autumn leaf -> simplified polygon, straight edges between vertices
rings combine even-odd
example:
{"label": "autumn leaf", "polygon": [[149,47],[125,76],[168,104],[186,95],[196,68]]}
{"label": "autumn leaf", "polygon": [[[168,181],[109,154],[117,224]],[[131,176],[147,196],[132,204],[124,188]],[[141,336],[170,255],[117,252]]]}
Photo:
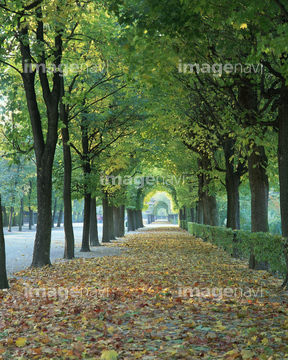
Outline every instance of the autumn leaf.
{"label": "autumn leaf", "polygon": [[242,350],[241,353],[243,360],[247,360],[254,359],[252,358],[256,355],[255,354],[253,351],[249,350]]}
{"label": "autumn leaf", "polygon": [[21,347],[25,346],[27,341],[26,340],[25,338],[18,338],[15,343],[17,347]]}
{"label": "autumn leaf", "polygon": [[102,352],[101,359],[106,360],[117,360],[117,356],[118,356],[117,352],[114,350],[106,350]]}
{"label": "autumn leaf", "polygon": [[[160,351],[163,360],[170,360],[176,356],[182,359],[206,355],[214,359],[239,360],[269,359],[272,350],[284,359],[285,355],[283,345],[286,341],[286,330],[287,316],[286,311],[279,311],[279,303],[286,304],[286,294],[275,294],[275,277],[266,277],[265,286],[271,294],[259,299],[253,298],[245,299],[238,290],[242,286],[252,287],[261,282],[263,274],[248,271],[241,260],[225,256],[223,250],[202,241],[175,227],[151,230],[127,236],[130,253],[114,258],[109,257],[85,259],[76,259],[68,263],[56,264],[50,268],[25,271],[26,277],[30,279],[29,286],[34,287],[41,280],[43,288],[69,287],[76,289],[81,280],[81,286],[91,289],[109,288],[110,299],[106,294],[105,299],[87,291],[82,291],[82,297],[72,297],[65,300],[65,304],[44,298],[36,298],[29,302],[23,297],[21,279],[14,281],[12,286],[3,297],[0,324],[5,329],[6,339],[0,337],[0,350],[9,358],[72,358],[81,359],[86,357],[105,360],[114,360],[120,357],[130,359],[158,359]],[[223,289],[223,299],[215,299],[211,296],[207,297],[207,288],[227,288],[227,269],[237,288],[233,297],[225,298]],[[185,296],[193,284],[197,284],[200,294],[194,291],[194,297]],[[18,338],[13,338],[15,333],[26,335]],[[147,253],[149,253],[149,268],[147,268]],[[201,289],[206,289],[205,293],[202,297]],[[168,288],[171,295],[165,296]],[[237,314],[246,314],[239,318]],[[101,267],[101,272],[94,270]]]}

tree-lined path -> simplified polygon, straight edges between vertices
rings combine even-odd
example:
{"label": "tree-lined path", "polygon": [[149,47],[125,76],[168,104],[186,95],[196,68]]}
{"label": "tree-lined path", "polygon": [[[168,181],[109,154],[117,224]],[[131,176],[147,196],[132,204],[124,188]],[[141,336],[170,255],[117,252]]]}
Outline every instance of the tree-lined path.
{"label": "tree-lined path", "polygon": [[232,258],[220,249],[195,237],[175,226],[153,226],[125,236],[126,240],[120,244],[127,250],[121,256],[83,259],[76,259],[55,265],[51,268],[33,269],[19,274],[24,280],[13,280],[10,290],[1,290],[0,332],[7,334],[5,338],[0,339],[0,357],[6,358],[79,359],[168,359],[284,359],[287,353],[287,295],[283,293],[276,294],[281,281],[265,271],[251,271],[244,262]]}
{"label": "tree-lined path", "polygon": [[[103,2],[94,0],[6,0],[0,2],[0,280],[2,311],[0,325],[0,358],[46,359],[100,358],[105,360],[126,359],[205,359],[271,360],[285,358],[288,326],[285,290],[288,286],[288,3],[283,0],[220,0],[212,2],[207,0],[108,0]],[[145,222],[149,224],[163,216],[179,227],[152,226],[141,231]],[[10,264],[20,262],[31,268],[11,277],[9,271]],[[32,240],[23,229],[23,223],[37,227]],[[93,257],[106,249],[101,244],[108,245],[109,257]],[[80,234],[73,227],[73,222],[84,222]],[[11,236],[11,226],[17,226],[19,233]],[[53,228],[61,223],[63,218],[64,231]],[[125,228],[134,233],[125,236]],[[51,265],[60,256],[61,261]]]}

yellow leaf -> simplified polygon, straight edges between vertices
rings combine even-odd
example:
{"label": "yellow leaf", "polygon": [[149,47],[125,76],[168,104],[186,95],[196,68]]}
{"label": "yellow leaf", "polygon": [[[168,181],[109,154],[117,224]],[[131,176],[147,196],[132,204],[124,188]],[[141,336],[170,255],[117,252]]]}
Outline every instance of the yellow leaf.
{"label": "yellow leaf", "polygon": [[45,334],[40,340],[42,343],[47,344],[50,342],[50,338]]}
{"label": "yellow leaf", "polygon": [[18,338],[15,343],[16,343],[17,348],[18,347],[22,347],[26,345],[26,339],[24,338]]}
{"label": "yellow leaf", "polygon": [[106,360],[117,360],[117,356],[118,356],[117,352],[114,350],[105,350],[102,352],[101,359]]}
{"label": "yellow leaf", "polygon": [[240,25],[240,29],[243,29],[247,28],[247,24],[245,23],[244,23]]}
{"label": "yellow leaf", "polygon": [[266,338],[264,338],[264,340],[263,338],[261,342],[265,345],[269,344],[269,340]]}
{"label": "yellow leaf", "polygon": [[255,353],[250,350],[242,350],[241,353],[243,360],[249,360],[253,358],[255,354]]}
{"label": "yellow leaf", "polygon": [[192,321],[188,324],[186,325],[190,328],[194,328],[196,325],[197,324],[193,321]]}
{"label": "yellow leaf", "polygon": [[111,334],[113,334],[113,332],[117,331],[112,327],[110,327],[106,330]]}

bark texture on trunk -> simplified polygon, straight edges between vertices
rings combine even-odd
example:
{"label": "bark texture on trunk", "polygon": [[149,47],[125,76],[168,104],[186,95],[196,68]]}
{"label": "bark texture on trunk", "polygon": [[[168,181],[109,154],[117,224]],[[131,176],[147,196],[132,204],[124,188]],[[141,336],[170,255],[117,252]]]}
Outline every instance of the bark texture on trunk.
{"label": "bark texture on trunk", "polygon": [[13,220],[14,208],[12,205],[10,208],[9,218],[8,231],[11,232],[12,230],[12,224]]}
{"label": "bark texture on trunk", "polygon": [[144,226],[143,221],[143,217],[142,210],[138,210],[139,212],[139,218],[140,228],[143,228]]}
{"label": "bark texture on trunk", "polygon": [[222,141],[225,158],[225,183],[227,195],[227,228],[240,229],[240,199],[239,195],[240,179],[245,171],[245,163],[239,163],[235,169],[234,159],[231,160],[234,154],[234,150],[235,140],[228,137]]}
{"label": "bark texture on trunk", "polygon": [[[197,219],[197,223],[199,224],[203,224],[204,222],[204,193],[203,189],[204,185],[204,177],[202,173],[201,173],[197,175],[198,177],[198,196]],[[201,163],[199,159],[198,160],[198,171],[201,167]]]}
{"label": "bark texture on trunk", "polygon": [[34,225],[34,213],[32,209],[31,208],[30,206],[29,209],[29,230],[31,230],[33,225]]}
{"label": "bark texture on trunk", "polygon": [[220,225],[219,220],[219,215],[217,203],[215,195],[207,195],[207,201],[209,212],[209,225],[214,226],[218,226]]}
{"label": "bark texture on trunk", "polygon": [[183,211],[181,207],[179,210],[179,221],[185,220],[183,218]]}
{"label": "bark texture on trunk", "polygon": [[[45,130],[45,141],[41,115],[39,110],[35,87],[35,80],[36,72],[27,71],[27,64],[30,64],[32,56],[29,43],[30,35],[30,27],[20,25],[19,21],[18,35],[21,54],[23,71],[22,76],[30,120],[32,128],[37,171],[37,204],[38,208],[37,229],[33,253],[33,257],[31,267],[42,267],[46,265],[50,265],[51,227],[52,218],[51,214],[52,182],[52,170],[54,157],[58,136],[58,124],[59,114],[58,110],[60,97],[60,79],[59,72],[52,73],[53,78],[50,85],[47,74],[41,67],[39,70],[39,78],[45,106],[47,119],[47,127]],[[43,18],[41,6],[37,2],[33,5],[37,16],[37,21],[35,28],[36,40],[43,45],[43,51],[41,55],[40,63],[46,64],[46,56],[44,48],[44,31]],[[62,40],[60,32],[55,35],[53,51],[54,63],[57,68],[61,64],[62,54]]]}
{"label": "bark texture on trunk", "polygon": [[51,230],[52,214],[51,210],[52,200],[52,165],[45,168],[44,164],[37,169],[37,206],[38,210],[37,215],[37,228],[35,241],[34,245],[33,256],[31,267],[42,267],[47,265],[51,265],[50,258],[51,234]]}
{"label": "bark texture on trunk", "polygon": [[198,166],[200,173],[198,176],[198,182],[199,186],[198,190],[199,202],[199,211],[202,205],[203,213],[203,223],[207,225],[215,226],[219,226],[219,216],[217,203],[216,196],[209,193],[209,187],[212,180],[208,172],[211,170],[211,163],[209,159],[207,154],[202,154],[201,159],[198,159]]}
{"label": "bark texture on trunk", "polygon": [[127,209],[128,226],[128,231],[134,231],[136,230],[136,226],[135,221],[134,211],[130,209]]}
{"label": "bark texture on trunk", "polygon": [[109,221],[108,197],[106,192],[103,198],[102,198],[103,216],[103,228],[102,239],[102,243],[109,243],[110,241]]}
{"label": "bark texture on trunk", "polygon": [[24,202],[23,196],[21,199],[20,209],[19,220],[19,231],[22,231],[23,221],[24,205],[23,200]]}
{"label": "bark texture on trunk", "polygon": [[[267,163],[267,156],[266,158],[264,147],[260,146],[253,145],[253,150],[251,154],[248,158],[249,180],[250,187],[251,193],[251,232],[269,232],[268,217],[268,208],[269,186],[268,177],[266,173]],[[255,256],[252,249],[250,257],[249,264],[249,268],[257,270],[268,270],[268,265],[262,262],[258,262],[255,258]]]}
{"label": "bark texture on trunk", "polygon": [[55,197],[54,202],[54,206],[53,210],[52,219],[51,227],[54,228],[55,223],[55,219],[57,206],[57,197]]}
{"label": "bark texture on trunk", "polygon": [[109,240],[116,240],[115,236],[114,227],[114,221],[113,210],[113,206],[110,206],[108,203],[108,211],[109,227]]}
{"label": "bark texture on trunk", "polygon": [[[250,140],[250,144],[247,146],[248,160],[249,182],[251,194],[251,232],[269,232],[268,219],[268,204],[269,186],[268,177],[266,173],[267,165],[268,161],[266,156],[264,146],[259,146],[254,142]],[[254,117],[258,110],[258,103],[257,94],[252,83],[246,78],[246,83],[240,86],[238,93],[239,102],[246,112],[245,116],[248,125],[257,124],[257,119]],[[249,268],[257,270],[267,269],[267,264],[256,261],[252,248],[249,263]]]}
{"label": "bark texture on trunk", "polygon": [[[60,81],[61,92],[60,107],[60,119],[64,125],[61,129],[63,154],[64,170],[63,193],[64,219],[65,246],[64,251],[64,259],[73,259],[75,255],[75,243],[73,226],[72,211],[71,185],[72,177],[72,161],[71,150],[69,145],[70,135],[69,137],[68,118],[68,110],[62,99],[65,93],[64,88],[64,78],[62,77]],[[61,221],[62,214],[59,214],[60,220]],[[59,219],[58,222],[59,225]]]}
{"label": "bark texture on trunk", "polygon": [[90,245],[93,246],[101,246],[99,242],[98,234],[97,217],[96,204],[96,200],[95,198],[91,198],[90,220]]}
{"label": "bark texture on trunk", "polygon": [[[279,130],[278,139],[278,164],[279,172],[280,194],[280,202],[281,222],[282,236],[288,239],[288,140],[287,142],[288,136],[288,87],[283,84],[282,89],[282,100],[279,106],[278,111],[278,126]],[[287,271],[282,287],[288,287],[288,242],[284,247],[284,251],[286,263]]]}
{"label": "bark texture on trunk", "polygon": [[119,237],[124,237],[125,233],[125,205],[121,205],[120,208],[120,230]]}
{"label": "bark texture on trunk", "polygon": [[194,208],[190,208],[190,220],[191,222],[195,222],[195,209]]}
{"label": "bark texture on trunk", "polygon": [[6,208],[7,207],[3,206],[2,205],[1,210],[3,213],[3,217],[2,219],[3,223],[3,227],[7,226],[8,225],[7,216]]}
{"label": "bark texture on trunk", "polygon": [[89,252],[90,250],[89,244],[90,222],[91,197],[91,193],[89,183],[90,181],[91,167],[89,155],[89,141],[88,130],[87,115],[85,111],[84,111],[81,118],[82,154],[81,156],[83,173],[84,175],[84,206],[83,225],[82,246],[80,252]]}
{"label": "bark texture on trunk", "polygon": [[86,193],[84,197],[84,210],[83,229],[82,240],[82,244],[80,252],[90,252],[89,242],[90,226],[90,219],[91,199],[91,193]]}
{"label": "bark texture on trunk", "polygon": [[[61,226],[63,214],[63,204],[60,209],[58,218],[57,223],[57,227],[60,228]],[[72,216],[72,212],[71,210],[71,214]]]}
{"label": "bark texture on trunk", "polygon": [[119,207],[113,206],[113,210],[114,226],[114,231],[116,239],[118,237],[119,237],[123,236],[121,232],[121,220],[122,222],[121,213],[121,208]]}

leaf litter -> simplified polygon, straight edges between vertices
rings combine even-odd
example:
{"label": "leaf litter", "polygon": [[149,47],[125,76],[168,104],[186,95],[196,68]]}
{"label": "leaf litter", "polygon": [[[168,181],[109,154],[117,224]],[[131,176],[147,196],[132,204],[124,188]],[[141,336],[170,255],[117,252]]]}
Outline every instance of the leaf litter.
{"label": "leaf litter", "polygon": [[247,359],[260,360],[288,359],[288,317],[287,294],[280,290],[281,280],[265,271],[248,270],[246,262],[233,258],[222,250],[193,236],[178,228],[161,227],[126,236],[127,241],[120,244],[127,249],[122,255],[99,258],[80,258],[40,269],[31,269],[17,273],[17,277],[10,280],[10,289],[0,291],[0,359],[124,359],[218,359],[235,360]]}

